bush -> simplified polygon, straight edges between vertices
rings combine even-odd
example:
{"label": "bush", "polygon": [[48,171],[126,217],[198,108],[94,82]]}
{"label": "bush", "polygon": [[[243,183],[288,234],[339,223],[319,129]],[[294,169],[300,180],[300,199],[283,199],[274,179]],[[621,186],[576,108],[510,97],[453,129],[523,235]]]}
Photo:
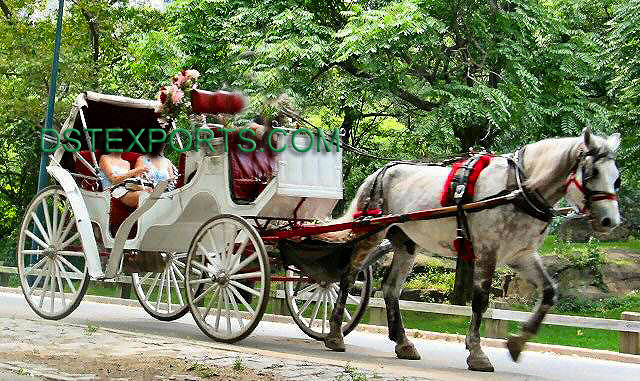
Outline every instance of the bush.
{"label": "bush", "polygon": [[16,249],[16,242],[15,238],[10,236],[4,239],[0,240],[0,262],[3,262],[4,266],[17,266]]}

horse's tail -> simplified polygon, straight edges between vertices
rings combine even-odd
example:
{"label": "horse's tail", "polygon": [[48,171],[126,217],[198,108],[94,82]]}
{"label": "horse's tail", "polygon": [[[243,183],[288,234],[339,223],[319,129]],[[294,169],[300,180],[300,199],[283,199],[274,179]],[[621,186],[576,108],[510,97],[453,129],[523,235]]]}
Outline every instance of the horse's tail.
{"label": "horse's tail", "polygon": [[[380,172],[386,168],[382,167],[374,172],[368,176],[358,189],[355,196],[351,202],[346,212],[340,217],[335,220],[335,222],[347,222],[352,220],[354,214],[359,208],[363,206],[376,180],[380,176]],[[383,179],[378,179],[379,182]]]}

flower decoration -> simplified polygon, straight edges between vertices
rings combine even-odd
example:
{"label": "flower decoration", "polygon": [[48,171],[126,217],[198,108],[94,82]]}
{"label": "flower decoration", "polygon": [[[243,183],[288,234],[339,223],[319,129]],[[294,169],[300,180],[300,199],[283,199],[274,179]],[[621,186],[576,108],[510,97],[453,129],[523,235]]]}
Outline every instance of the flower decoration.
{"label": "flower decoration", "polygon": [[190,109],[191,91],[197,86],[196,82],[200,75],[199,71],[192,69],[187,70],[182,70],[171,78],[171,84],[162,86],[157,94],[156,98],[161,104],[159,111],[162,117],[175,120],[180,113],[189,113]]}

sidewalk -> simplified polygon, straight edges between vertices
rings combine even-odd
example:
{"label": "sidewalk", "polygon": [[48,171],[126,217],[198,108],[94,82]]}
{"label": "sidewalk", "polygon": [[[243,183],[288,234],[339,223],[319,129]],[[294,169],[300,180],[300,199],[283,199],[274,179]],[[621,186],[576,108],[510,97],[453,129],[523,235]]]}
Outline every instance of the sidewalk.
{"label": "sidewalk", "polygon": [[86,326],[41,320],[0,318],[0,371],[0,380],[125,380],[301,380],[355,380],[364,379],[389,380],[412,379],[394,375],[342,366],[312,362],[292,356],[284,358],[275,354],[271,356],[249,350],[241,352],[237,349],[220,348],[219,344],[210,344],[102,328],[90,325]]}

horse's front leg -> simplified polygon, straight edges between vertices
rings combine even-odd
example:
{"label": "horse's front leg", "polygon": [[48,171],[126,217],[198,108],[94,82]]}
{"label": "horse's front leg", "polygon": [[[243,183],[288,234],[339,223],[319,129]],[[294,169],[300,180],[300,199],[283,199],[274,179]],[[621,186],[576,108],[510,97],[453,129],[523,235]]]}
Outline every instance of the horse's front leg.
{"label": "horse's front leg", "polygon": [[527,341],[535,335],[538,331],[542,321],[550,309],[556,301],[557,287],[554,280],[550,276],[544,267],[541,259],[536,251],[530,255],[520,260],[517,269],[520,274],[528,280],[537,285],[542,297],[541,301],[537,306],[533,314],[523,326],[520,334],[510,336],[507,342],[507,347],[513,360],[517,361]]}
{"label": "horse's front leg", "polygon": [[358,271],[351,269],[342,276],[340,283],[340,289],[330,320],[330,331],[325,340],[325,346],[334,351],[343,352],[345,351],[344,340],[342,330],[342,323],[344,316],[344,312],[349,290],[355,282]]}
{"label": "horse's front leg", "polygon": [[481,254],[475,264],[474,273],[474,285],[472,303],[472,315],[469,330],[465,340],[466,347],[470,353],[467,359],[468,368],[472,370],[489,372],[493,372],[494,368],[488,358],[484,353],[480,344],[480,327],[482,320],[482,316],[486,311],[488,307],[491,283],[496,264],[495,252],[486,252]]}

